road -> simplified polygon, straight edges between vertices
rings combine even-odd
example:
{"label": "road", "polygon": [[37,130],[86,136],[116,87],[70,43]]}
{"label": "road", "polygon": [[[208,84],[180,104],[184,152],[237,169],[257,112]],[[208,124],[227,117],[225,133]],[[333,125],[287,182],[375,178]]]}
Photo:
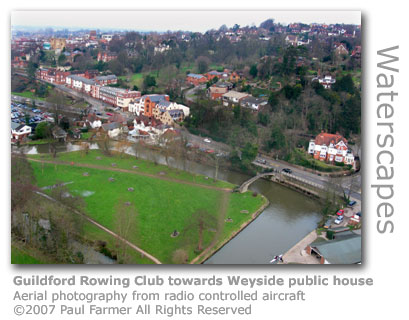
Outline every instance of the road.
{"label": "road", "polygon": [[[344,190],[346,194],[349,194],[351,198],[361,201],[361,176],[360,172],[356,173],[352,175],[335,178],[330,178],[326,175],[321,175],[313,173],[292,165],[286,162],[263,156],[258,156],[252,164],[268,169],[275,169],[280,171],[285,168],[291,169],[292,175],[322,186],[327,187],[329,183],[342,186],[342,189],[339,190],[340,194]],[[212,142],[205,142],[203,137],[191,134],[187,130],[183,130],[182,133],[188,142],[203,149],[209,150],[214,150],[215,153],[221,153],[226,155],[231,152],[231,147],[223,143],[210,140]]]}
{"label": "road", "polygon": [[[336,184],[341,185],[345,192],[350,194],[351,198],[353,198],[357,200],[361,200],[361,176],[360,172],[356,173],[352,175],[338,178],[330,178],[326,176],[322,175],[315,174],[301,169],[283,161],[275,160],[271,158],[264,156],[258,156],[253,163],[254,164],[261,167],[270,169],[272,168],[280,171],[285,168],[289,168],[292,172],[291,174],[295,176],[319,185],[323,186],[324,188],[328,186],[328,183],[332,183]],[[266,162],[264,164],[260,162]],[[342,192],[342,189],[339,191]]]}

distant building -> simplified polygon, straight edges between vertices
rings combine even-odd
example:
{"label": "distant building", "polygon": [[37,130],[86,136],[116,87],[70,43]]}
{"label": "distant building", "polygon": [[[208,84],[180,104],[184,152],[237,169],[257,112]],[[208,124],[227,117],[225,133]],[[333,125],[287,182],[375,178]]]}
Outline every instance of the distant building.
{"label": "distant building", "polygon": [[220,99],[223,95],[224,94],[228,92],[228,88],[226,87],[222,87],[212,86],[208,88],[208,94],[211,100],[216,100]]}
{"label": "distant building", "polygon": [[285,39],[285,41],[286,43],[291,45],[296,46],[298,41],[298,37],[294,35],[287,35]]}
{"label": "distant building", "polygon": [[343,163],[349,165],[354,165],[354,156],[352,152],[348,147],[347,141],[344,137],[339,134],[333,134],[321,132],[314,140],[310,140],[308,151],[309,154],[313,155],[314,159],[331,163],[336,163],[334,162]]}
{"label": "distant building", "polygon": [[108,62],[117,58],[118,55],[116,53],[106,52],[98,52],[97,59],[97,61]]}
{"label": "distant building", "polygon": [[313,81],[317,81],[321,84],[322,84],[325,89],[330,89],[332,85],[336,82],[336,80],[334,77],[333,79],[331,75],[327,75],[323,77],[316,77],[311,80]]}
{"label": "distant building", "polygon": [[63,50],[66,46],[66,39],[62,38],[51,38],[50,41],[51,48],[54,50],[58,50],[56,49]]}
{"label": "distant building", "polygon": [[248,96],[241,99],[240,104],[243,107],[251,109],[255,111],[259,111],[262,106],[267,105],[268,101],[267,103],[266,99],[256,98],[252,96]]}
{"label": "distant building", "polygon": [[206,77],[200,74],[196,74],[190,73],[189,75],[188,73],[186,80],[187,82],[192,84],[196,86],[200,85],[198,84],[206,83],[208,81]]}
{"label": "distant building", "polygon": [[148,117],[152,117],[153,113],[152,114],[153,110],[157,104],[164,100],[169,102],[169,97],[168,95],[158,94],[151,94],[149,95],[145,95],[139,98],[135,99],[129,103],[129,112],[133,113],[138,116],[143,115]]}
{"label": "distant building", "polygon": [[336,55],[348,55],[349,53],[348,49],[347,49],[345,44],[344,43],[340,43],[335,45],[335,49],[334,51]]}
{"label": "distant building", "polygon": [[96,82],[102,86],[113,84],[117,84],[117,77],[114,75],[107,75],[105,76],[96,76],[94,79]]}
{"label": "distant building", "polygon": [[249,96],[249,94],[247,93],[240,92],[234,91],[232,90],[222,95],[223,105],[228,106],[226,105],[233,104],[239,104],[242,99]]}
{"label": "distant building", "polygon": [[123,111],[128,111],[129,107],[129,103],[135,98],[140,97],[141,93],[138,91],[133,91],[126,89],[110,87],[99,87],[99,99],[113,106],[122,108]]}

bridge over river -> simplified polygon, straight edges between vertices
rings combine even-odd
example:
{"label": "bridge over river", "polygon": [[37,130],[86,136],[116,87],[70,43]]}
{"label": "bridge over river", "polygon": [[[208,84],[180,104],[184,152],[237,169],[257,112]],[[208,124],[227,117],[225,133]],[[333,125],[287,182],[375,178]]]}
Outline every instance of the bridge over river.
{"label": "bridge over river", "polygon": [[271,177],[271,180],[300,190],[306,193],[314,195],[319,197],[319,191],[325,189],[325,186],[321,185],[291,174],[274,170],[275,171],[260,173],[253,177],[242,183],[238,189],[241,194],[247,191],[250,185],[260,178]]}

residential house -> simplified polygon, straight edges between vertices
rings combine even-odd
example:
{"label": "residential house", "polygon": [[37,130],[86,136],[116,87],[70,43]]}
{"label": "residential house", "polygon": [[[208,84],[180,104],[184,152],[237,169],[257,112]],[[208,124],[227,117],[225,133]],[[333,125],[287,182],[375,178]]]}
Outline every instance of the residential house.
{"label": "residential house", "polygon": [[116,53],[108,52],[98,52],[97,59],[97,61],[108,62],[117,58],[118,55]]}
{"label": "residential house", "polygon": [[158,120],[159,120],[164,124],[169,126],[173,126],[176,122],[181,122],[184,118],[184,114],[182,110],[180,109],[175,109],[171,110],[164,108],[159,107],[155,107],[153,110],[153,117]]}
{"label": "residential house", "polygon": [[189,73],[187,76],[186,81],[187,82],[193,84],[194,86],[198,86],[199,84],[206,83],[208,81],[206,77],[202,75],[198,74]]}
{"label": "residential house", "polygon": [[347,49],[345,44],[343,43],[338,43],[336,44],[335,45],[335,51],[334,49],[335,54],[339,56],[342,55],[348,55],[349,53],[348,49]]}
{"label": "residential house", "polygon": [[234,71],[230,74],[229,79],[232,82],[237,82],[241,80],[242,78],[243,80],[244,75],[243,71]]}
{"label": "residential house", "polygon": [[104,76],[98,76],[94,77],[94,79],[99,85],[104,86],[112,84],[117,84],[117,77],[114,75],[108,75]]}
{"label": "residential house", "polygon": [[121,124],[117,122],[109,122],[111,123],[106,123],[102,124],[101,128],[103,132],[107,133],[110,138],[114,138],[121,134],[122,134],[123,130],[122,129],[122,124]]}
{"label": "residential house", "polygon": [[222,95],[223,105],[227,106],[230,104],[239,104],[241,100],[250,95],[247,93],[240,92],[234,91],[232,90]]}
{"label": "residential house", "polygon": [[353,153],[348,147],[347,141],[344,137],[339,134],[333,134],[322,132],[313,140],[310,140],[308,149],[308,153],[312,155],[316,159],[321,161],[325,161],[331,163],[337,162],[342,163],[353,166],[355,162]]}
{"label": "residential house", "polygon": [[11,122],[11,137],[13,140],[20,141],[24,140],[27,136],[31,134],[32,130],[31,127],[24,124],[20,124],[13,122]]}
{"label": "residential house", "polygon": [[336,80],[334,77],[333,79],[331,75],[327,75],[323,77],[316,77],[311,80],[313,81],[317,81],[321,84],[322,84],[325,89],[330,89],[332,85],[336,82]]}
{"label": "residential house", "polygon": [[214,70],[212,71],[211,71],[205,74],[205,77],[206,75],[208,81],[209,81],[215,78],[216,76],[219,80],[223,74],[223,72],[219,72]]}
{"label": "residential house", "polygon": [[289,44],[293,46],[296,46],[298,41],[298,37],[294,35],[287,35],[285,39],[285,41],[288,45]]}
{"label": "residential house", "polygon": [[54,138],[55,139],[61,141],[65,141],[67,136],[67,132],[62,129],[61,127],[57,126],[55,126],[52,130],[52,135]]}
{"label": "residential house", "polygon": [[267,105],[267,103],[268,103],[266,99],[256,98],[252,96],[248,96],[241,99],[240,104],[240,106],[251,109],[257,111],[259,111],[262,106]]}
{"label": "residential house", "polygon": [[228,88],[226,87],[218,87],[214,85],[208,88],[208,94],[211,100],[217,100],[221,98],[223,94],[224,94],[228,92]]}
{"label": "residential house", "polygon": [[357,59],[360,59],[361,57],[361,46],[355,46],[355,47],[351,54],[351,57],[353,57]]}
{"label": "residential house", "polygon": [[129,112],[133,113],[138,116],[142,114],[143,115],[148,117],[152,117],[152,112],[156,105],[163,100],[168,101],[169,101],[169,97],[168,95],[158,94],[152,94],[148,95],[145,95],[139,98],[135,99],[129,103]]}
{"label": "residential house", "polygon": [[85,121],[85,125],[91,127],[92,129],[96,129],[101,127],[102,123],[98,116],[94,113],[89,113]]}

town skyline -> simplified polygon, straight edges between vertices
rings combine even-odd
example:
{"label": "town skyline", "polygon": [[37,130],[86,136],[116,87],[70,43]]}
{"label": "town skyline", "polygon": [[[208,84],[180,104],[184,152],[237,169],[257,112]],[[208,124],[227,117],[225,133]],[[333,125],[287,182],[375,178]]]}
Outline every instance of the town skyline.
{"label": "town skyline", "polygon": [[[95,12],[83,11],[36,11],[34,16],[32,11],[14,11],[11,16],[11,26],[15,29],[31,29],[40,28],[67,29],[71,30],[92,29],[124,31],[155,32],[180,31],[203,32],[214,29],[219,29],[223,24],[230,28],[237,24],[241,26],[259,26],[264,20],[273,19],[277,23],[287,25],[291,23],[320,24],[344,24],[361,25],[361,11],[232,11],[125,11],[99,11]],[[157,18],[152,22],[153,15]],[[72,17],[75,13],[75,23]],[[136,14],[138,19],[134,18]]]}

